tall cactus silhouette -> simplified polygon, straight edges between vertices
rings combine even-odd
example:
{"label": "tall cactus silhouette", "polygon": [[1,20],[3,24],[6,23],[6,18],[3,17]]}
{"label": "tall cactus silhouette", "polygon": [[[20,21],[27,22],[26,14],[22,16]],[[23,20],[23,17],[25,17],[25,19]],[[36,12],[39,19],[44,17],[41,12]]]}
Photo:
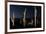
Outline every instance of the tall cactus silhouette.
{"label": "tall cactus silhouette", "polygon": [[23,20],[24,24],[23,22],[24,28],[26,23],[25,22],[26,12],[26,7],[24,11],[24,16]]}
{"label": "tall cactus silhouette", "polygon": [[35,6],[34,10],[35,8],[35,14],[34,12],[35,18],[35,28],[36,26],[36,21],[37,11]]}
{"label": "tall cactus silhouette", "polygon": [[11,17],[12,23],[13,27],[14,25],[14,21],[15,15],[14,17],[14,13],[13,11],[13,16]]}

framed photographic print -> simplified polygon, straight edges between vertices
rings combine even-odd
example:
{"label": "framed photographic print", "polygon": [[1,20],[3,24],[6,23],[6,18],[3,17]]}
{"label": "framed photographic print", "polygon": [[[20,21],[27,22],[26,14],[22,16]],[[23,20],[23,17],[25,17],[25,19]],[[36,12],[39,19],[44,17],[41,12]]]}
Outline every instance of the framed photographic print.
{"label": "framed photographic print", "polygon": [[7,24],[6,22],[7,26],[7,30],[6,28],[7,32],[16,32],[14,33],[19,32],[33,32],[40,31],[44,31],[44,24],[45,26],[44,21],[44,3],[36,2],[19,2],[15,1],[17,2],[7,2]]}

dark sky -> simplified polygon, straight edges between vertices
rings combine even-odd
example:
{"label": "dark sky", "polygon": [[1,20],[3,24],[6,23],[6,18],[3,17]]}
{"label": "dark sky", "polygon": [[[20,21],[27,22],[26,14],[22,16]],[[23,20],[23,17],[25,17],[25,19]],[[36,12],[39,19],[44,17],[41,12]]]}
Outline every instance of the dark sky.
{"label": "dark sky", "polygon": [[[34,6],[28,6],[16,5],[10,5],[10,14],[11,18],[13,15],[13,11],[14,13],[16,18],[20,18],[23,17],[25,8],[26,8],[26,18],[32,18],[33,15],[34,17]],[[40,12],[40,11],[39,7],[37,7],[38,15]]]}

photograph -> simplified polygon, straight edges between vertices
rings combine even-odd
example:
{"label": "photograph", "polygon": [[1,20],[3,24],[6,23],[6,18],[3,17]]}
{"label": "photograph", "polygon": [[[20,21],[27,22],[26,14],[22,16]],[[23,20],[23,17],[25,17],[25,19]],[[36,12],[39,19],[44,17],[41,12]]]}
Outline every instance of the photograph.
{"label": "photograph", "polygon": [[35,31],[39,30],[43,30],[43,4],[30,3],[26,3],[14,2],[8,2],[7,5],[7,17],[8,15],[7,20],[7,31],[10,32],[14,32],[27,31],[34,31],[37,30]]}
{"label": "photograph", "polygon": [[17,5],[10,5],[10,29],[14,29],[25,28],[40,28],[41,26],[41,6],[29,6]]}

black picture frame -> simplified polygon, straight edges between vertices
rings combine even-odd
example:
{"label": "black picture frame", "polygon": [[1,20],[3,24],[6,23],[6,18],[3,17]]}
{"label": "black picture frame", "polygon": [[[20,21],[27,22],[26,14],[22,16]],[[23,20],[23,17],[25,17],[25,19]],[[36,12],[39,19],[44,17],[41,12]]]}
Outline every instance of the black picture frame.
{"label": "black picture frame", "polygon": [[[41,2],[32,2],[20,1],[6,1],[5,4],[5,33],[19,33],[30,32],[38,32],[46,30],[45,29],[45,4]],[[8,30],[7,25],[7,16],[8,18],[7,13],[7,3],[9,2],[13,2],[16,3],[14,2],[21,3],[27,3],[38,4],[42,4],[43,6],[43,30],[39,30],[31,31],[26,31],[14,32],[7,32],[7,28]]]}

